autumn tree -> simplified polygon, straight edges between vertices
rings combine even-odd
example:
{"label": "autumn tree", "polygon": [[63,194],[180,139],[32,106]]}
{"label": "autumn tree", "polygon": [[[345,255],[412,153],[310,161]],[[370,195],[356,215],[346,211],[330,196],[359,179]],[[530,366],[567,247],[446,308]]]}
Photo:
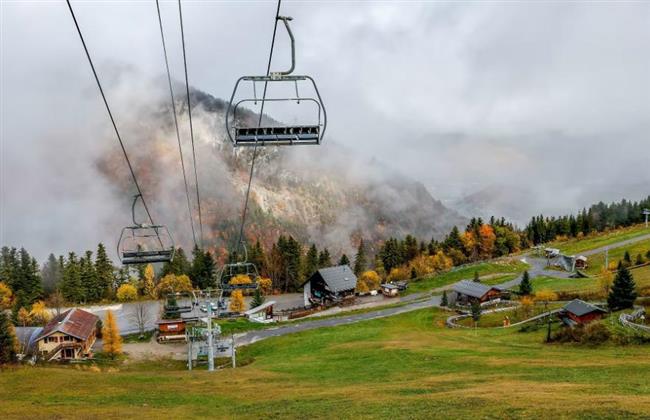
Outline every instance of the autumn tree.
{"label": "autumn tree", "polygon": [[106,313],[106,317],[103,323],[102,333],[103,347],[103,351],[113,359],[122,353],[122,338],[121,338],[115,317],[112,311],[108,310]]}
{"label": "autumn tree", "polygon": [[365,289],[366,292],[372,290],[376,290],[380,287],[381,279],[379,275],[376,271],[371,270],[367,270],[361,274],[361,275],[358,279],[357,283],[359,286],[359,282],[365,286],[361,286],[361,289]]}
{"label": "autumn tree", "polygon": [[33,325],[42,326],[49,322],[51,318],[51,314],[47,308],[45,302],[40,300],[33,304],[31,309],[29,313],[29,316]]}
{"label": "autumn tree", "polygon": [[238,274],[231,279],[229,283],[231,285],[237,285],[250,284],[252,283],[252,279],[248,275],[242,274]]}
{"label": "autumn tree", "polygon": [[32,320],[31,319],[29,311],[24,307],[20,307],[20,308],[17,312],[16,317],[16,321],[21,327],[25,327],[31,325]]}
{"label": "autumn tree", "polygon": [[240,313],[244,311],[245,304],[243,294],[241,290],[234,290],[231,294],[230,299],[229,310],[232,312]]}
{"label": "autumn tree", "polygon": [[132,301],[137,299],[137,288],[129,283],[125,283],[120,286],[117,291],[116,294],[117,299],[122,302],[127,302]]}
{"label": "autumn tree", "polygon": [[193,290],[190,278],[186,275],[181,275],[167,274],[161,279],[159,283],[156,287],[156,296],[162,297],[166,294],[170,293],[185,292],[190,292]]}
{"label": "autumn tree", "polygon": [[12,291],[6,283],[0,281],[0,311],[10,309],[12,305],[12,299],[13,295]]}
{"label": "autumn tree", "polygon": [[272,280],[269,278],[263,277],[258,280],[258,284],[261,291],[264,295],[268,295],[272,293],[272,287],[273,289]]}
{"label": "autumn tree", "polygon": [[600,273],[598,281],[598,286],[600,293],[602,297],[607,297],[611,289],[613,282],[613,274],[607,268],[603,268]]}
{"label": "autumn tree", "polygon": [[141,285],[140,287],[142,296],[149,298],[155,298],[155,274],[154,269],[152,264],[147,264],[144,273],[144,277],[141,281]]}
{"label": "autumn tree", "polygon": [[479,229],[479,239],[480,257],[486,259],[491,258],[494,252],[495,246],[496,236],[493,229],[491,225],[487,224],[482,224]]}
{"label": "autumn tree", "polygon": [[0,311],[0,365],[10,363],[15,361],[17,350],[18,352],[18,340],[17,340],[14,327],[5,311]]}
{"label": "autumn tree", "polygon": [[549,289],[543,289],[536,292],[535,293],[534,298],[535,300],[543,303],[545,307],[545,310],[548,310],[548,305],[550,302],[558,300],[558,294]]}

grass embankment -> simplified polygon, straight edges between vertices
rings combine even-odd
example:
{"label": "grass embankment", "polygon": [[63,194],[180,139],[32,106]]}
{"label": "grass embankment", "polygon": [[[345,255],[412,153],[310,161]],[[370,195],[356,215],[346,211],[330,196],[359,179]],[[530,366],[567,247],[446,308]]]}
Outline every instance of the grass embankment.
{"label": "grass embankment", "polygon": [[[648,259],[645,254],[650,250],[650,240],[644,240],[633,244],[616,248],[610,249],[608,253],[609,262],[617,264],[619,260],[623,260],[624,255],[626,251],[630,254],[632,263],[634,264],[638,254],[642,255],[644,262],[648,262]],[[589,257],[589,266],[587,270],[588,273],[597,273],[601,271],[605,263],[605,256],[603,252]]]}
{"label": "grass embankment", "polygon": [[[548,304],[547,310],[544,304],[540,303],[534,305],[530,308],[517,307],[507,311],[486,313],[482,314],[478,324],[478,328],[487,328],[502,327],[505,316],[509,318],[511,325],[531,318],[551,310],[558,309],[564,305],[560,303],[552,302]],[[472,318],[468,317],[458,321],[458,324],[468,327],[474,327],[474,322]]]}
{"label": "grass embankment", "polygon": [[304,418],[388,418],[508,418],[519,417],[548,418],[639,417],[650,413],[650,361],[647,347],[634,345],[618,347],[609,344],[597,347],[542,344],[545,331],[521,332],[516,329],[451,330],[440,326],[449,313],[438,310],[422,310],[395,317],[312,331],[266,340],[240,350],[239,359],[248,363],[245,367],[209,373],[204,370],[185,371],[181,362],[134,363],[99,372],[77,370],[71,367],[26,367],[7,369],[0,374],[3,418],[31,417],[137,417]]}
{"label": "grass embankment", "polygon": [[[478,263],[455,268],[448,272],[416,280],[410,282],[406,294],[429,291],[435,289],[448,286],[461,280],[474,278],[474,272],[478,272],[480,277],[485,277],[482,282],[488,284],[498,284],[516,277],[510,275],[521,273],[530,266],[518,260],[504,259],[496,261]],[[497,273],[501,276],[492,276]]]}
{"label": "grass embankment", "polygon": [[598,248],[615,244],[619,242],[645,235],[650,233],[650,229],[646,229],[644,224],[640,224],[629,227],[592,235],[582,238],[575,238],[565,241],[558,241],[548,244],[548,246],[560,249],[562,253],[569,255],[576,255],[582,252]]}

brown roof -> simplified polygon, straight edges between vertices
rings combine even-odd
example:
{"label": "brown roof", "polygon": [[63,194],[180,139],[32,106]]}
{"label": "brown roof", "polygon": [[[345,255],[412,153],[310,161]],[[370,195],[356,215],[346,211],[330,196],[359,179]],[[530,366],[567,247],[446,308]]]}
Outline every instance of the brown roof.
{"label": "brown roof", "polygon": [[37,341],[55,332],[63,333],[77,338],[81,340],[87,340],[95,327],[99,318],[96,315],[80,309],[74,308],[68,310],[53,318],[43,329],[36,341]]}

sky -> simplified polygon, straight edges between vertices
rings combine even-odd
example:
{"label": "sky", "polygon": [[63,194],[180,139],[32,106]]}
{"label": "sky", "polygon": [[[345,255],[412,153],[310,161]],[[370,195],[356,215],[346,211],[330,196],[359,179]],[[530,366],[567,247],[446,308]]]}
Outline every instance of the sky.
{"label": "sky", "polygon": [[[422,182],[434,196],[452,207],[464,196],[490,187],[512,195],[517,215],[571,212],[598,200],[637,199],[649,194],[650,166],[650,2],[567,2],[283,1],[281,14],[293,16],[298,74],[309,74],[316,80],[328,111],[329,126],[323,149],[327,153],[327,142],[342,143],[353,152],[375,159]],[[39,257],[50,250],[61,252],[100,240],[123,205],[110,200],[114,187],[96,174],[95,157],[117,146],[105,142],[112,132],[67,7],[62,1],[1,1],[0,244],[29,247]],[[103,83],[118,121],[159,96],[148,87],[153,83],[164,83],[164,65],[154,0],[150,1],[76,1],[72,3]],[[257,1],[186,1],[183,7],[190,84],[217,97],[228,99],[238,76],[265,73],[276,3]],[[183,68],[177,2],[160,1],[173,78],[183,80]],[[279,29],[272,69],[288,67],[289,52],[286,34]]]}

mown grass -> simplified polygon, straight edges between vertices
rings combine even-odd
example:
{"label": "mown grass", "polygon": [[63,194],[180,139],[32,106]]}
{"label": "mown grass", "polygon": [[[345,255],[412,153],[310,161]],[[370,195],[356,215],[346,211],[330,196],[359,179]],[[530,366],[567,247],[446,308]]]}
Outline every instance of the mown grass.
{"label": "mown grass", "polygon": [[[630,254],[632,263],[635,263],[637,255],[641,254],[645,262],[647,262],[646,254],[650,249],[650,240],[645,240],[632,244],[626,246],[610,249],[608,253],[608,258],[610,263],[613,262],[616,264],[621,260],[622,260],[626,251]],[[587,272],[592,273],[597,273],[601,271],[605,264],[605,256],[603,252],[589,257],[589,266]]]}
{"label": "mown grass", "polygon": [[[405,294],[429,291],[433,289],[444,287],[465,279],[473,279],[475,272],[479,272],[479,276],[486,276],[496,274],[501,274],[505,277],[511,274],[521,273],[530,266],[518,260],[508,260],[504,259],[499,261],[477,263],[456,268],[448,272],[432,276],[409,282],[409,287]],[[498,283],[488,283],[491,284],[497,284],[507,280],[501,280],[497,278]],[[491,277],[482,282],[493,281]]]}
{"label": "mown grass", "polygon": [[0,373],[1,412],[4,418],[32,417],[93,417],[116,418],[130,417],[303,418],[513,418],[517,417],[548,418],[640,417],[650,412],[650,360],[647,347],[634,345],[590,347],[543,344],[544,331],[524,333],[515,330],[452,330],[439,326],[449,313],[439,310],[421,310],[402,315],[344,326],[315,330],[266,340],[240,350],[239,358],[252,362],[243,367],[210,373],[203,370],[185,371],[181,363],[164,361],[122,365],[118,371],[91,372],[65,367],[23,367],[6,369]]}
{"label": "mown grass", "polygon": [[629,227],[592,235],[582,238],[575,238],[565,241],[561,241],[550,243],[549,246],[557,248],[567,255],[571,255],[578,254],[582,252],[610,245],[650,233],[650,230],[645,228],[645,224],[640,224]]}

